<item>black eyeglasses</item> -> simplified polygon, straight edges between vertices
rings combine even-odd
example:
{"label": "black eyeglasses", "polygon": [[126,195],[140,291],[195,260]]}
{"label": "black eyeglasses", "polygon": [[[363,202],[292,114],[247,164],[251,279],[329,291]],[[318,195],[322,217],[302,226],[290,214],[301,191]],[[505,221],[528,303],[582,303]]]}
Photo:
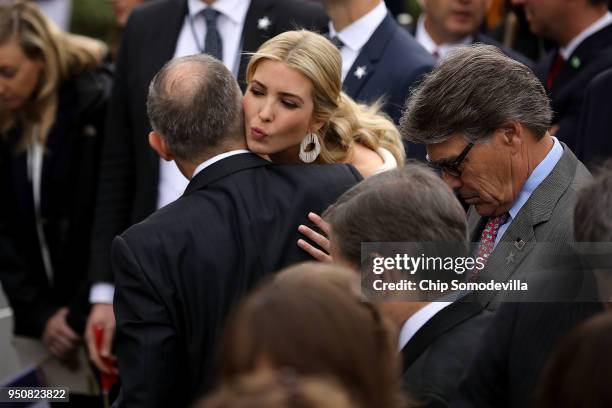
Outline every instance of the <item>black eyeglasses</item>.
{"label": "black eyeglasses", "polygon": [[439,161],[433,162],[428,160],[429,164],[437,169],[450,175],[454,177],[460,177],[462,173],[460,167],[462,163],[468,154],[471,149],[474,145],[474,143],[470,142],[457,157],[453,160],[449,162],[446,158]]}

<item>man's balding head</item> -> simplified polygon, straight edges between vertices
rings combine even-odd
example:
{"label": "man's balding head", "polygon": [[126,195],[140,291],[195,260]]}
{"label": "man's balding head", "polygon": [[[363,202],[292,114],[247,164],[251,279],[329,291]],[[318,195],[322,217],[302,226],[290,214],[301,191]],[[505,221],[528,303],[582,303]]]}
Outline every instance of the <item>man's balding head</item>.
{"label": "man's balding head", "polygon": [[235,79],[229,70],[219,61],[207,55],[195,55],[172,60],[165,64],[153,79],[150,85],[147,101],[147,111],[153,130],[163,138],[173,157],[192,163],[200,162],[203,157],[222,152],[225,146],[235,141],[243,141],[243,116],[241,104],[241,92]]}

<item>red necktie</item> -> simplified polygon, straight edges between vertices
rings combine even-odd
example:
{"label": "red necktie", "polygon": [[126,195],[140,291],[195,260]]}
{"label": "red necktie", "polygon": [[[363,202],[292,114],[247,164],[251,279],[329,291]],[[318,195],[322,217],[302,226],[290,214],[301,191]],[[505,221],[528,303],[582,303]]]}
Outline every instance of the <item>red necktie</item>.
{"label": "red necktie", "polygon": [[[490,218],[484,228],[481,234],[479,247],[477,257],[483,258],[485,265],[495,246],[495,241],[500,227],[508,221],[509,213],[505,213],[499,216]],[[471,281],[475,281],[479,274],[479,270],[475,268],[470,279]]]}
{"label": "red necktie", "polygon": [[553,63],[546,79],[546,85],[547,89],[551,89],[554,82],[561,70],[565,62],[565,60],[558,51],[554,63]]}

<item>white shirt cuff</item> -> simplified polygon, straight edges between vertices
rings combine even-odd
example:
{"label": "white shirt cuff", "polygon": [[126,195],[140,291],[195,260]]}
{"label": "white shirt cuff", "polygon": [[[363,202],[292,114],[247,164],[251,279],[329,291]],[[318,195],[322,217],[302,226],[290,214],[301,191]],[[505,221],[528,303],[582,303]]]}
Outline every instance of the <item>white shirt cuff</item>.
{"label": "white shirt cuff", "polygon": [[108,304],[113,304],[114,289],[114,285],[107,283],[97,283],[93,284],[90,291],[89,300],[91,304],[99,303]]}

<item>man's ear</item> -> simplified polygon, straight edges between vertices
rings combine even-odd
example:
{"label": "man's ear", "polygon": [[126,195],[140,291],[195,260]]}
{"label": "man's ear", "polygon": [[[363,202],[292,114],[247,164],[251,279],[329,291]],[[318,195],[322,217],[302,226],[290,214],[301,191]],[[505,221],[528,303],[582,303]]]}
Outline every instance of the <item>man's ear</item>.
{"label": "man's ear", "polygon": [[502,127],[504,142],[509,145],[515,145],[523,143],[525,135],[524,130],[525,130],[521,124],[517,122],[510,122]]}
{"label": "man's ear", "polygon": [[160,157],[167,161],[171,161],[175,159],[174,158],[164,139],[155,131],[151,131],[149,134],[149,143],[152,149],[155,150]]}

